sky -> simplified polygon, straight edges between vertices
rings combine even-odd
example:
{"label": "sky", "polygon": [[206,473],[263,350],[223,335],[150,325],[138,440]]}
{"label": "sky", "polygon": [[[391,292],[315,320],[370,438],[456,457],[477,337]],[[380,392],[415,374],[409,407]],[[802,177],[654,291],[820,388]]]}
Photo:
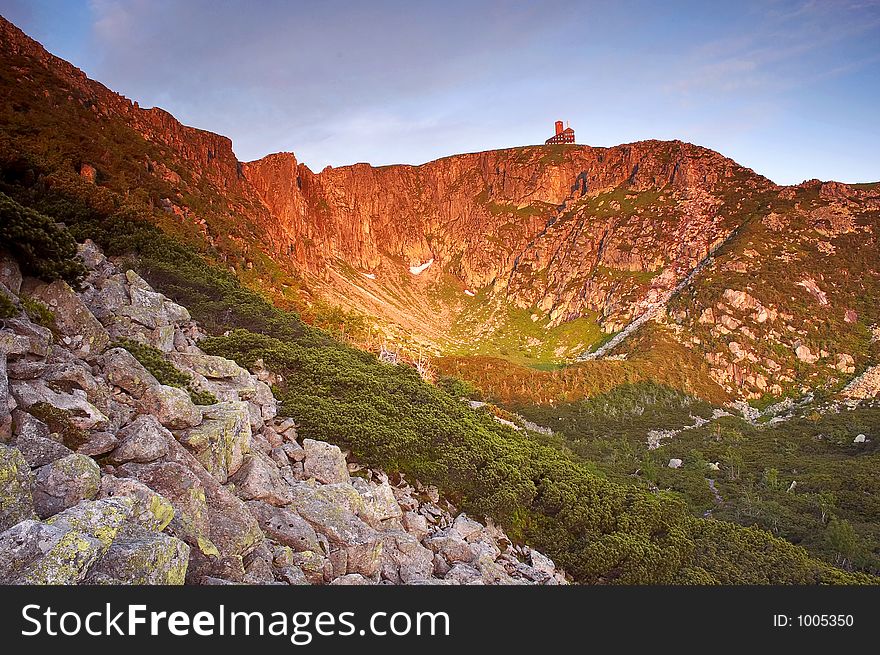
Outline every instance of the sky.
{"label": "sky", "polygon": [[814,178],[851,182],[880,181],[880,0],[743,0],[736,2],[513,0],[368,1],[308,0],[0,0],[0,13],[50,50],[144,107],[161,106],[187,124],[231,137],[238,157],[245,162],[273,152],[291,151],[313,170],[365,161],[373,164],[420,163],[451,154],[538,143],[551,136],[555,119],[568,120],[579,143],[603,147],[646,139],[680,139],[712,148],[784,185]]}

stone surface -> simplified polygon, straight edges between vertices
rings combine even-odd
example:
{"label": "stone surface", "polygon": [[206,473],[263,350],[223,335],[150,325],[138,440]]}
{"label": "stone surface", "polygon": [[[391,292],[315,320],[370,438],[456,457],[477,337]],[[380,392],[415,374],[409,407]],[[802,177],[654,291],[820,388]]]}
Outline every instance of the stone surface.
{"label": "stone surface", "polygon": [[277,507],[261,501],[248,501],[246,505],[251,514],[255,517],[266,536],[280,544],[287,546],[297,552],[310,551],[318,551],[320,547],[317,536],[311,525],[291,508]]}
{"label": "stone surface", "polygon": [[100,541],[78,532],[26,519],[0,535],[0,580],[10,584],[49,585],[62,585],[77,584],[84,579],[89,569],[101,554],[102,546]]}
{"label": "stone surface", "polygon": [[120,430],[117,434],[119,445],[108,455],[108,460],[115,464],[123,464],[128,462],[147,463],[157,460],[164,456],[167,452],[170,435],[153,415],[143,415],[136,418],[134,422]]}
{"label": "stone surface", "polygon": [[23,454],[16,448],[0,444],[0,531],[4,531],[22,520],[34,518],[34,506],[32,494],[33,484],[31,469]]}
{"label": "stone surface", "polygon": [[254,453],[247,456],[244,463],[232,479],[236,486],[236,492],[239,497],[245,500],[261,500],[280,507],[289,504],[293,499],[289,483],[284,479],[272,460],[260,453]]}
{"label": "stone surface", "polygon": [[348,482],[350,480],[346,461],[339,448],[334,445],[305,438],[302,445],[305,451],[304,464],[305,475],[324,483]]}
{"label": "stone surface", "polygon": [[199,425],[181,434],[180,442],[190,450],[203,465],[210,472],[223,484],[242,467],[245,455],[250,451],[251,431],[247,406],[245,402],[224,402],[202,408],[203,418]]}
{"label": "stone surface", "polygon": [[60,280],[47,284],[36,285],[30,295],[46,304],[55,314],[55,323],[66,345],[78,356],[88,358],[97,356],[106,348],[110,341],[108,332],[95,317],[82,300],[66,282]]}
{"label": "stone surface", "polygon": [[190,552],[190,548],[182,541],[166,534],[149,531],[141,527],[129,526],[113,542],[107,551],[91,569],[86,579],[86,583],[138,585],[182,585],[185,581]]}
{"label": "stone surface", "polygon": [[100,469],[93,459],[83,455],[73,453],[36,470],[33,489],[34,510],[42,518],[46,518],[71,507],[83,500],[90,500],[96,497],[100,484]]}
{"label": "stone surface", "polygon": [[130,478],[119,478],[107,475],[102,477],[99,498],[115,498],[128,499],[131,506],[131,521],[150,531],[163,531],[173,519],[175,515],[175,509],[171,502],[136,479]]}
{"label": "stone surface", "polygon": [[67,531],[75,531],[88,536],[98,541],[103,555],[114,541],[119,530],[132,516],[132,501],[126,497],[105,499],[93,501],[84,500],[69,508],[49,518],[45,523]]}

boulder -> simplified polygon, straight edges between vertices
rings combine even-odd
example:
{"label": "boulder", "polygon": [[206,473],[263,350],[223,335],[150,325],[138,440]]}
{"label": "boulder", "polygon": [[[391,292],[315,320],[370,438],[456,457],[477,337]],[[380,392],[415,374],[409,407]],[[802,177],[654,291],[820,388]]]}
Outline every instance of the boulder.
{"label": "boulder", "polygon": [[139,409],[142,413],[154,415],[162,425],[174,429],[184,429],[198,425],[202,419],[202,415],[185,390],[160,384],[152,374],[148,371],[124,348],[114,348],[106,352],[102,360],[107,380],[112,384],[124,390],[134,398]]}
{"label": "boulder", "polygon": [[[118,469],[118,473],[139,482],[172,506],[171,518],[166,524],[169,532],[206,553],[219,555],[217,548],[212,542],[205,488],[196,475],[185,466],[176,462],[154,462],[147,464],[127,463]],[[162,523],[168,516],[167,510],[160,501],[156,501],[129,483],[107,483],[107,492],[141,497],[135,505],[135,515],[141,517],[141,524]],[[151,504],[158,503],[153,507],[159,511],[151,519],[149,509],[144,507],[144,502]]]}
{"label": "boulder", "polygon": [[100,485],[100,470],[96,462],[87,456],[74,453],[37,469],[34,481],[33,493],[34,509],[41,518],[46,518],[71,507],[83,500],[94,500]]}
{"label": "boulder", "polygon": [[127,526],[113,542],[109,549],[91,569],[86,579],[87,583],[138,585],[182,585],[185,581],[190,552],[190,548],[182,541],[167,534],[150,531],[138,526]]}
{"label": "boulder", "polygon": [[0,531],[4,531],[23,520],[34,518],[34,505],[32,495],[33,481],[30,467],[23,454],[16,448],[0,444]]}
{"label": "boulder", "polygon": [[16,297],[20,293],[22,282],[22,275],[16,259],[12,255],[5,251],[0,251],[0,283],[10,290]]}
{"label": "boulder", "polygon": [[246,502],[247,508],[257,521],[267,537],[282,545],[290,547],[294,552],[316,551],[320,549],[318,538],[312,526],[294,511],[288,508],[276,507],[264,502],[255,500]]}
{"label": "boulder", "polygon": [[377,534],[374,539],[360,544],[351,545],[345,548],[348,573],[359,573],[369,578],[375,578],[380,574],[382,566],[382,557],[384,550],[384,544]]}
{"label": "boulder", "polygon": [[77,584],[84,579],[89,569],[101,554],[102,546],[100,541],[76,531],[31,520],[25,520],[0,534],[0,580],[7,584],[46,585],[64,585]]}
{"label": "boulder", "polygon": [[64,280],[57,280],[49,284],[42,283],[35,286],[31,292],[32,296],[47,305],[55,314],[55,323],[65,346],[77,356],[85,359],[99,355],[106,348],[110,341],[109,334],[80,298]]}
{"label": "boulder", "polygon": [[469,541],[473,538],[477,538],[483,530],[483,526],[469,517],[465,514],[461,512],[455,519],[451,528],[450,533],[454,531],[458,535],[463,539]]}
{"label": "boulder", "polygon": [[202,419],[202,415],[197,406],[195,406],[188,392],[183,389],[163,385],[159,385],[150,389],[141,399],[140,408],[146,413],[154,414],[161,424],[172,429],[184,429],[198,425]]}
{"label": "boulder", "polygon": [[0,352],[0,442],[7,442],[11,436],[13,427],[12,412],[16,404],[9,391],[7,368],[7,360],[5,352]]}
{"label": "boulder", "polygon": [[77,447],[76,452],[82,454],[92,457],[96,457],[111,452],[118,444],[118,440],[116,436],[111,433],[102,431],[89,434],[89,439]]}
{"label": "boulder", "polygon": [[347,508],[335,504],[319,493],[318,489],[306,483],[301,483],[292,487],[293,502],[291,507],[319,533],[325,535],[333,545],[342,547],[373,542],[378,539],[378,533]]}
{"label": "boulder", "polygon": [[236,495],[245,500],[261,500],[280,507],[287,505],[293,501],[290,485],[282,476],[274,462],[261,453],[253,453],[246,457],[243,465],[231,479],[236,484]]}
{"label": "boulder", "polygon": [[395,584],[408,583],[419,580],[430,578],[433,572],[433,559],[434,553],[420,544],[418,539],[409,533],[400,531],[390,531],[381,533],[383,544],[381,575],[383,579]]}
{"label": "boulder", "polygon": [[369,514],[374,518],[371,522],[372,527],[380,527],[382,523],[391,519],[398,519],[403,516],[403,512],[394,495],[393,490],[386,479],[379,484],[366,484],[362,487],[354,485],[369,509]]}
{"label": "boulder", "polygon": [[180,441],[212,475],[222,483],[237,472],[242,465],[245,454],[249,453],[252,434],[246,402],[224,402],[202,408],[203,419],[199,425],[181,434]]}
{"label": "boulder", "polygon": [[171,361],[179,367],[199,374],[209,379],[236,379],[249,380],[250,376],[248,371],[239,366],[235,361],[217,356],[190,352],[182,353],[175,352],[171,354]]}
{"label": "boulder", "polygon": [[865,443],[866,441],[866,435],[864,434],[858,434],[854,439],[853,443]]}
{"label": "boulder", "polygon": [[175,515],[175,509],[171,502],[161,495],[134,478],[108,476],[102,477],[99,498],[127,498],[131,503],[131,522],[151,531],[163,531],[173,519]]}
{"label": "boulder", "polygon": [[468,585],[475,584],[479,585],[484,584],[482,574],[475,568],[467,564],[461,563],[455,563],[445,575],[444,579],[453,581],[458,584]]}
{"label": "boulder", "polygon": [[49,349],[53,342],[53,334],[49,329],[25,319],[4,319],[4,325],[14,334],[23,338],[24,342],[17,339],[13,341],[14,353],[24,355],[28,354],[44,358],[49,354]]}
{"label": "boulder", "polygon": [[16,438],[21,438],[28,439],[36,437],[41,438],[50,438],[50,431],[47,424],[27,412],[20,410],[13,411],[13,431]]}
{"label": "boulder", "polygon": [[67,413],[70,424],[82,430],[101,429],[109,426],[109,418],[87,399],[85,391],[78,389],[74,389],[69,393],[53,389],[42,379],[37,380],[16,380],[11,386],[13,395],[21,409],[28,409],[42,403],[52,406],[55,410]]}
{"label": "boulder", "polygon": [[153,415],[143,415],[136,418],[134,422],[123,428],[116,434],[120,444],[110,453],[108,458],[111,463],[122,464],[129,462],[148,463],[160,459],[167,453],[168,440],[172,437]]}
{"label": "boulder", "polygon": [[683,461],[679,458],[671,458],[668,463],[668,468],[676,469],[680,468],[683,464]]}
{"label": "boulder", "polygon": [[38,468],[72,454],[72,451],[61,443],[47,437],[23,435],[16,438],[12,443],[21,451],[31,468]]}
{"label": "boulder", "polygon": [[116,537],[117,533],[124,523],[132,517],[132,500],[123,497],[91,501],[85,500],[49,518],[45,523],[62,529],[75,531],[95,539],[100,543],[101,553],[106,552]]}
{"label": "boulder", "polygon": [[320,482],[328,484],[339,482],[349,482],[350,478],[346,461],[339,448],[334,445],[310,439],[305,439],[302,444],[305,452],[304,463],[304,472],[306,476],[314,478]]}
{"label": "boulder", "polygon": [[423,516],[412,511],[406,511],[402,517],[402,523],[405,530],[419,540],[423,539],[428,534],[429,530],[427,519]]}
{"label": "boulder", "polygon": [[477,553],[473,546],[460,537],[457,533],[451,532],[447,534],[439,533],[426,539],[424,543],[432,551],[441,555],[451,564],[472,562],[476,559]]}

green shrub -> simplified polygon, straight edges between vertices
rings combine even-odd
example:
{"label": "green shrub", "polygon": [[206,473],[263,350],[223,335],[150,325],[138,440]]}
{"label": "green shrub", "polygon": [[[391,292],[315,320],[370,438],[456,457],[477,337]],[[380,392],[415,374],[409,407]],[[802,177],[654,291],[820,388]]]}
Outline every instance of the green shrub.
{"label": "green shrub", "polygon": [[174,387],[184,388],[192,381],[190,376],[176,368],[171,362],[167,360],[162,352],[150,345],[123,338],[114,342],[110,347],[121,347],[129,352],[162,384]]}
{"label": "green shrub", "polygon": [[39,402],[31,406],[27,411],[32,415],[46,424],[51,432],[59,435],[63,444],[74,451],[89,440],[89,433],[73,424],[71,413],[45,402]]}
{"label": "green shrub", "polygon": [[21,205],[4,193],[0,192],[0,242],[16,256],[24,272],[41,278],[46,281],[61,279],[68,281],[72,286],[77,287],[80,279],[85,275],[86,269],[77,254],[77,243],[64,226],[60,226],[51,218]]}
{"label": "green shrub", "polygon": [[217,403],[218,399],[211,392],[194,388],[192,379],[190,375],[176,368],[165,356],[161,351],[150,345],[127,339],[118,339],[110,347],[121,347],[127,350],[162,384],[178,388],[185,388],[188,392],[193,403],[197,405],[211,405]]}
{"label": "green shrub", "polygon": [[8,318],[12,318],[18,315],[19,311],[13,301],[4,293],[0,292],[0,319]]}
{"label": "green shrub", "polygon": [[55,321],[55,313],[46,305],[42,302],[38,300],[22,294],[19,298],[22,306],[30,319],[34,322],[46,328],[54,330],[56,326]]}

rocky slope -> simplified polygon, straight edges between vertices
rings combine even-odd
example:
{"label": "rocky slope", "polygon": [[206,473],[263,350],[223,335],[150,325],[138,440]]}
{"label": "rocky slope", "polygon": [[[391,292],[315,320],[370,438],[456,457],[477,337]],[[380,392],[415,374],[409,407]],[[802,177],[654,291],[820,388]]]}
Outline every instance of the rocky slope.
{"label": "rocky slope", "polygon": [[[204,354],[197,345],[202,333],[186,309],[159,294],[133,271],[120,269],[88,241],[79,249],[91,272],[78,293],[61,280],[49,284],[23,276],[13,258],[0,256],[0,294],[13,308],[0,325],[0,581],[7,584],[227,584],[560,584],[566,580],[549,559],[526,546],[513,545],[498,526],[481,524],[459,512],[433,489],[351,463],[335,445],[297,437],[294,420],[280,418],[269,384],[278,380],[262,365],[249,372],[228,359]],[[176,370],[181,386],[163,385],[132,353],[157,370]]]}

